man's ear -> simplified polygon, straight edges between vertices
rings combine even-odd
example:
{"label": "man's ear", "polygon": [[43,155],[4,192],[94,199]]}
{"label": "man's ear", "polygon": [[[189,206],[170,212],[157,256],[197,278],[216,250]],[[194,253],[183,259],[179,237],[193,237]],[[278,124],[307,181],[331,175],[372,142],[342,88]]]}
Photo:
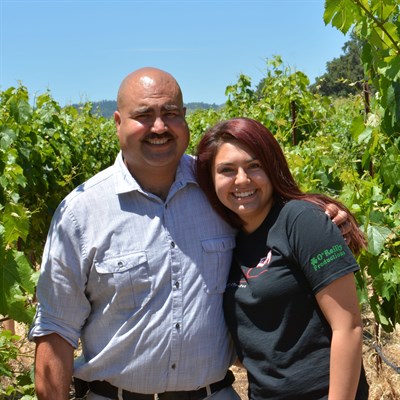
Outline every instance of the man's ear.
{"label": "man's ear", "polygon": [[117,136],[119,133],[119,128],[121,124],[121,116],[119,111],[115,111],[114,114],[114,120],[117,131]]}
{"label": "man's ear", "polygon": [[114,114],[114,120],[116,125],[119,125],[121,121],[121,117],[119,111],[115,111]]}

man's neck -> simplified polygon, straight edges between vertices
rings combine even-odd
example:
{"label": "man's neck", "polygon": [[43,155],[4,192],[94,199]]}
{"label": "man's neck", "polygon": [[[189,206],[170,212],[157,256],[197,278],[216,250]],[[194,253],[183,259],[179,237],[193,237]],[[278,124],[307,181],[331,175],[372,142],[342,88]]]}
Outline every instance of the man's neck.
{"label": "man's neck", "polygon": [[141,184],[142,189],[151,193],[155,195],[164,201],[165,201],[168,195],[172,183],[168,185],[163,187],[162,187],[159,185],[154,185],[148,186]]}
{"label": "man's neck", "polygon": [[174,172],[167,171],[163,168],[155,168],[152,171],[147,169],[144,171],[140,170],[136,170],[133,172],[128,168],[131,174],[139,184],[143,190],[147,191],[157,196],[165,201],[168,195],[170,189],[175,179],[176,170],[175,168]]}

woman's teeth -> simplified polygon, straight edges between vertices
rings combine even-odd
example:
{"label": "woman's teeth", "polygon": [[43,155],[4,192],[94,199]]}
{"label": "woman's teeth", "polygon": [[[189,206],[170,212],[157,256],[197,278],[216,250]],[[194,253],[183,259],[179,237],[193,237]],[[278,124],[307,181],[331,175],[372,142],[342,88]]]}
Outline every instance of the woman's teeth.
{"label": "woman's teeth", "polygon": [[254,194],[255,192],[255,190],[251,191],[241,192],[237,193],[239,192],[234,193],[234,196],[238,198],[243,198],[248,197]]}

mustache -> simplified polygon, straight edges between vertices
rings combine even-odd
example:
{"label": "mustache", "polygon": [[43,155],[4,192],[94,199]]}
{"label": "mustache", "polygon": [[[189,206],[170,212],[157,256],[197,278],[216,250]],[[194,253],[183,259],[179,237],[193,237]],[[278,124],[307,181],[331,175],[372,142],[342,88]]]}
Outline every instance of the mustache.
{"label": "mustache", "polygon": [[173,137],[171,133],[167,131],[161,134],[150,133],[145,136],[144,140],[161,139],[173,139]]}

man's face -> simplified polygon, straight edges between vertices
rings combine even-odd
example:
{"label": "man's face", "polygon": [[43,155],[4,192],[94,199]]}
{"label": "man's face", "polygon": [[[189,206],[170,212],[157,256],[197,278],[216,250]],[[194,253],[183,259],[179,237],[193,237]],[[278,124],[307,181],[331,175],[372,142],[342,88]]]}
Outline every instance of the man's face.
{"label": "man's face", "polygon": [[163,173],[168,172],[175,174],[176,168],[189,143],[189,130],[185,118],[185,111],[179,89],[173,80],[167,79],[153,79],[153,77],[144,76],[125,85],[119,110],[114,115],[120,145],[126,165],[134,176],[138,171],[142,173],[156,173],[159,167]]}

